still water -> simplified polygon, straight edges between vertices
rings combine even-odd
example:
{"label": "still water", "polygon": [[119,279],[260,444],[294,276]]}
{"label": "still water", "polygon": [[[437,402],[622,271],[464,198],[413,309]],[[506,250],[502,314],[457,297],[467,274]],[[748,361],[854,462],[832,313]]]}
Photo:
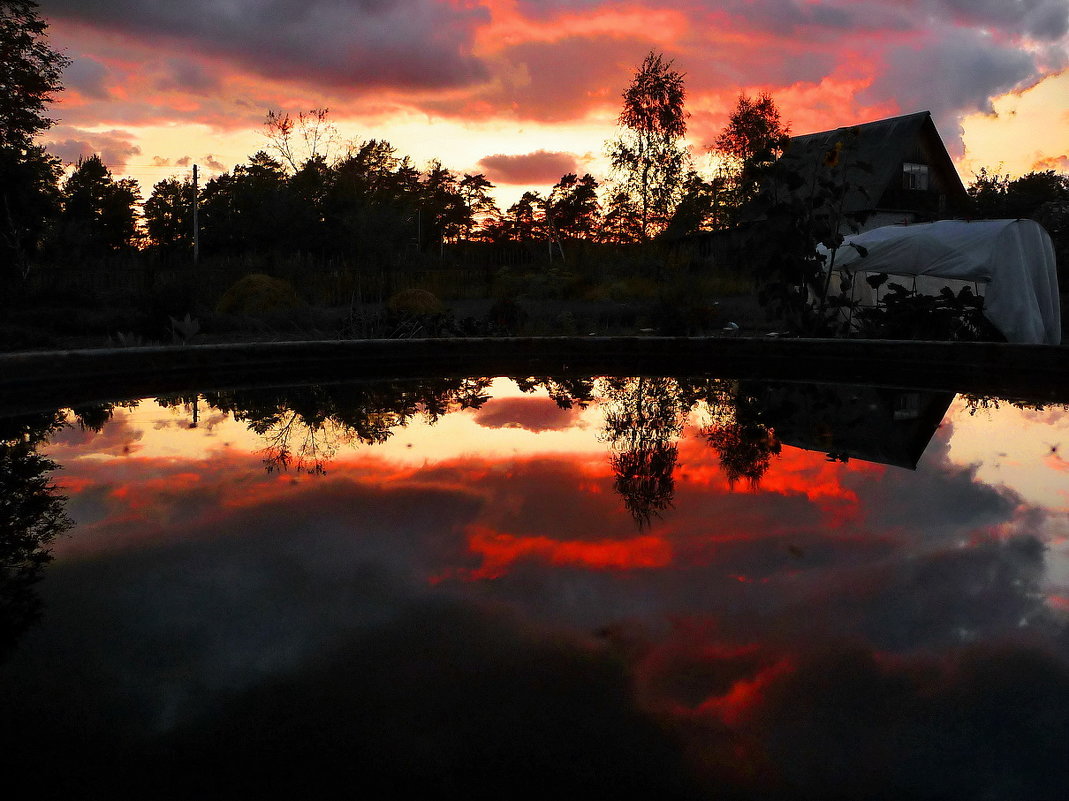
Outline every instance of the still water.
{"label": "still water", "polygon": [[681,798],[1065,798],[1069,788],[1069,411],[962,397],[870,389],[645,378],[590,380],[482,379],[214,393],[70,410],[3,423],[4,571],[0,684],[5,758],[50,796],[251,797],[271,793],[401,798],[455,790],[470,798],[628,797]]}

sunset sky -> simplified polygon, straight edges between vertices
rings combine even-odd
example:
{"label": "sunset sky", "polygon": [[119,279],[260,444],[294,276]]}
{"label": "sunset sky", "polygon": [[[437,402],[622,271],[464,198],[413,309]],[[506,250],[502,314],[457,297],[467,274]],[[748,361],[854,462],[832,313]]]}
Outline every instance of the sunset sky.
{"label": "sunset sky", "polygon": [[116,175],[133,175],[148,195],[154,182],[199,164],[207,176],[230,168],[266,145],[262,124],[268,108],[294,112],[328,106],[342,142],[384,137],[421,166],[435,156],[457,172],[483,172],[498,185],[501,202],[510,203],[526,188],[542,188],[570,170],[605,177],[604,142],[614,134],[621,93],[647,51],[663,52],[687,78],[690,147],[700,158],[721,129],[740,92],[770,91],[796,134],[929,109],[966,183],[981,165],[1018,175],[1033,169],[1069,169],[1069,1],[1059,0],[637,0],[253,0],[40,0],[52,44],[72,59],[54,115],[60,122],[43,137],[52,151],[67,161],[98,151]]}

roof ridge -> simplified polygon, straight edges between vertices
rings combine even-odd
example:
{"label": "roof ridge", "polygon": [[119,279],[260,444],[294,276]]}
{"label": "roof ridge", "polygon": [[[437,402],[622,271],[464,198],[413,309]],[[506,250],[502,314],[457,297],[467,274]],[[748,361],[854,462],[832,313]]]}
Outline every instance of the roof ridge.
{"label": "roof ridge", "polygon": [[807,137],[820,135],[853,128],[863,128],[873,126],[884,125],[896,121],[904,121],[913,118],[918,118],[931,117],[931,112],[928,110],[924,110],[907,114],[893,116],[861,123],[844,125],[829,129],[790,136],[790,139],[801,139]]}

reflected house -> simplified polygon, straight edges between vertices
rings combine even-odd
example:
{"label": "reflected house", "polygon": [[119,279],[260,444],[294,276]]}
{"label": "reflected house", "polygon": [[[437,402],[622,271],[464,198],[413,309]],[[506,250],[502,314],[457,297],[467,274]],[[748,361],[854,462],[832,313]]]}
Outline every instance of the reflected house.
{"label": "reflected house", "polygon": [[761,400],[763,420],[774,430],[778,440],[784,444],[807,450],[826,453],[832,459],[842,461],[856,459],[914,470],[955,397],[953,393],[930,392],[847,385],[810,385],[781,383],[754,385],[745,389]]}

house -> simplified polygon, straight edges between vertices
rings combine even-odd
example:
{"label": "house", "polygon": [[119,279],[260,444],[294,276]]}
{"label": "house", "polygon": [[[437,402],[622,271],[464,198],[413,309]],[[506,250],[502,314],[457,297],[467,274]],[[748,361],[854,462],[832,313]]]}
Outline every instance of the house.
{"label": "house", "polygon": [[[970,199],[928,110],[872,122],[791,137],[779,164],[800,176],[797,196],[810,192],[818,177],[845,182],[848,190],[843,200],[841,234],[855,233],[892,224],[922,222],[967,216]],[[704,232],[685,237],[680,243],[690,251],[693,264],[738,264],[746,262],[747,227],[765,218],[759,202],[741,212],[741,225],[734,229]],[[835,167],[827,166],[834,159]]]}
{"label": "house", "polygon": [[846,221],[843,232],[861,231],[892,224],[922,222],[965,216],[969,206],[969,197],[928,110],[858,125],[791,137],[784,153],[783,164],[794,167],[804,178],[811,178],[834,158],[848,187],[842,211]]}

